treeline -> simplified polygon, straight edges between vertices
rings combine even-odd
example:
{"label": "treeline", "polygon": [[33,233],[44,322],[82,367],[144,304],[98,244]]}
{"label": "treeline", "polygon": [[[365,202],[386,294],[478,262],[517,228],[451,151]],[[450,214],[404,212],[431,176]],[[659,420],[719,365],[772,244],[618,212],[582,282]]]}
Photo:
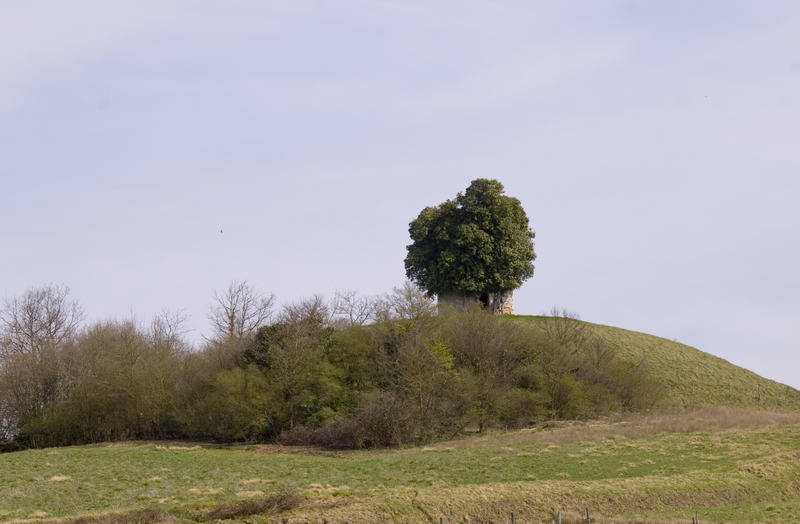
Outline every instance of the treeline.
{"label": "treeline", "polygon": [[52,446],[130,439],[206,439],[220,441],[275,441],[340,448],[355,448],[415,444],[455,436],[466,430],[521,427],[552,418],[578,418],[615,411],[645,409],[657,401],[659,391],[646,366],[622,361],[612,349],[576,319],[562,314],[531,322],[491,315],[479,309],[437,312],[435,304],[411,284],[374,300],[340,292],[330,303],[317,296],[276,310],[274,297],[260,294],[247,284],[233,282],[224,293],[215,293],[210,318],[216,332],[198,349],[185,342],[180,314],[162,314],[146,327],[131,321],[107,321],[84,327],[80,305],[69,299],[66,288],[47,286],[6,302],[0,313],[0,444],[7,448]]}

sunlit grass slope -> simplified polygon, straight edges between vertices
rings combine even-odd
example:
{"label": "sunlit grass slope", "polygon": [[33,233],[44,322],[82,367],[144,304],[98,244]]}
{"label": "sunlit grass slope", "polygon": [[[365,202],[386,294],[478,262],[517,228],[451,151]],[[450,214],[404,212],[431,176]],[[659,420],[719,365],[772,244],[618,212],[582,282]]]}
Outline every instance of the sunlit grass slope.
{"label": "sunlit grass slope", "polygon": [[[564,423],[510,432],[498,432],[411,449],[337,452],[267,446],[210,447],[163,443],[131,443],[35,450],[0,455],[0,521],[114,522],[207,521],[223,507],[235,522],[439,522],[508,522],[513,511],[517,522],[548,522],[560,512],[572,522],[588,507],[597,522],[687,522],[696,510],[702,521],[793,521],[800,506],[800,414],[783,414],[708,407],[702,411],[668,415],[637,415],[615,420]],[[268,499],[272,493],[294,489],[296,501],[284,508],[248,515],[235,515],[248,507],[244,502]]]}
{"label": "sunlit grass slope", "polygon": [[[767,379],[718,357],[678,342],[639,332],[586,322],[588,328],[618,350],[619,356],[633,363],[645,362],[656,378],[667,390],[661,407],[727,406],[766,409],[791,410],[800,409],[800,391],[786,385]],[[543,323],[547,317],[516,317],[534,323]]]}

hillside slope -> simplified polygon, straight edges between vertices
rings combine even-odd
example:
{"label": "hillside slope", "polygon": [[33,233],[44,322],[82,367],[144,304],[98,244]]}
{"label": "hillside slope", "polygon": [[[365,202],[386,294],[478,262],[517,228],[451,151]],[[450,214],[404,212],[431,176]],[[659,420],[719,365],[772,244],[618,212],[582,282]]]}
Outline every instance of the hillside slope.
{"label": "hillside slope", "polygon": [[[617,350],[620,357],[632,363],[644,362],[651,370],[658,381],[665,386],[667,394],[664,400],[664,407],[725,406],[785,410],[800,410],[800,391],[789,386],[760,376],[753,372],[695,348],[678,342],[639,332],[580,321],[593,333],[600,337]],[[518,317],[534,323],[545,323],[549,317]]]}

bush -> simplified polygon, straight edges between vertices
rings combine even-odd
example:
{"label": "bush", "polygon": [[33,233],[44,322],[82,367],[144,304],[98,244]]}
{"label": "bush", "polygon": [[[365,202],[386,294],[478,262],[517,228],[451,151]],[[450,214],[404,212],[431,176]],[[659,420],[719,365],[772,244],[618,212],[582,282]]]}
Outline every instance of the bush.
{"label": "bush", "polygon": [[534,424],[550,416],[549,406],[552,400],[547,392],[518,388],[513,388],[502,394],[497,400],[497,419],[506,427],[522,427]]}
{"label": "bush", "polygon": [[374,390],[364,395],[354,415],[354,419],[363,431],[363,439],[360,446],[368,448],[375,447],[397,446],[413,442],[417,429],[411,419],[410,413],[411,409],[406,400],[394,392],[388,391]]}
{"label": "bush", "polygon": [[521,427],[549,418],[575,418],[622,409],[647,409],[657,401],[661,390],[645,363],[628,363],[584,324],[566,314],[534,323],[494,316],[477,307],[434,315],[431,300],[409,286],[384,299],[375,311],[376,324],[345,326],[333,322],[320,297],[287,307],[276,323],[261,327],[254,335],[214,340],[197,353],[189,353],[168,316],[146,332],[132,322],[101,322],[55,345],[47,345],[28,353],[4,353],[0,359],[0,450],[24,446],[63,445],[122,439],[194,438],[224,441],[260,441],[278,438],[281,442],[341,449],[417,444],[455,436],[466,427]]}
{"label": "bush", "polygon": [[550,388],[550,392],[552,400],[552,409],[559,417],[571,419],[583,417],[589,413],[591,405],[590,400],[580,383],[575,376],[569,373],[565,373],[555,378],[551,383]]}
{"label": "bush", "polygon": [[256,366],[252,365],[245,369],[237,367],[230,370],[224,370],[217,373],[207,391],[187,407],[182,419],[184,431],[192,438],[207,437],[222,441],[253,441],[260,440],[268,436],[272,421],[271,410],[271,390],[264,376]]}
{"label": "bush", "polygon": [[286,445],[308,445],[322,447],[330,449],[361,449],[367,446],[368,439],[361,424],[353,418],[349,418],[342,420],[334,421],[318,427],[299,426],[283,431],[278,438],[279,442]]}
{"label": "bush", "polygon": [[181,353],[174,346],[152,339],[132,322],[107,322],[94,325],[72,341],[59,348],[51,357],[51,367],[57,370],[59,387],[57,396],[39,406],[37,416],[22,418],[19,430],[34,446],[76,444],[108,440],[164,438],[173,435],[176,425],[170,416],[179,383]]}

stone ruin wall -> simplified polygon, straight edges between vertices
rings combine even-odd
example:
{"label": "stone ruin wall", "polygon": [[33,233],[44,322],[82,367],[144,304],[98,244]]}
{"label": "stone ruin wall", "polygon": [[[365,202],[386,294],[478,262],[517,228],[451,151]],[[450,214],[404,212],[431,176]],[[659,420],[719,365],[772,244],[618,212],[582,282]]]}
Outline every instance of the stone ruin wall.
{"label": "stone ruin wall", "polygon": [[438,296],[438,301],[440,305],[446,305],[455,309],[463,310],[475,303],[481,303],[494,314],[498,315],[505,314],[514,314],[513,299],[513,291],[507,291],[498,293],[489,293],[485,301],[478,296],[453,293],[445,293]]}

